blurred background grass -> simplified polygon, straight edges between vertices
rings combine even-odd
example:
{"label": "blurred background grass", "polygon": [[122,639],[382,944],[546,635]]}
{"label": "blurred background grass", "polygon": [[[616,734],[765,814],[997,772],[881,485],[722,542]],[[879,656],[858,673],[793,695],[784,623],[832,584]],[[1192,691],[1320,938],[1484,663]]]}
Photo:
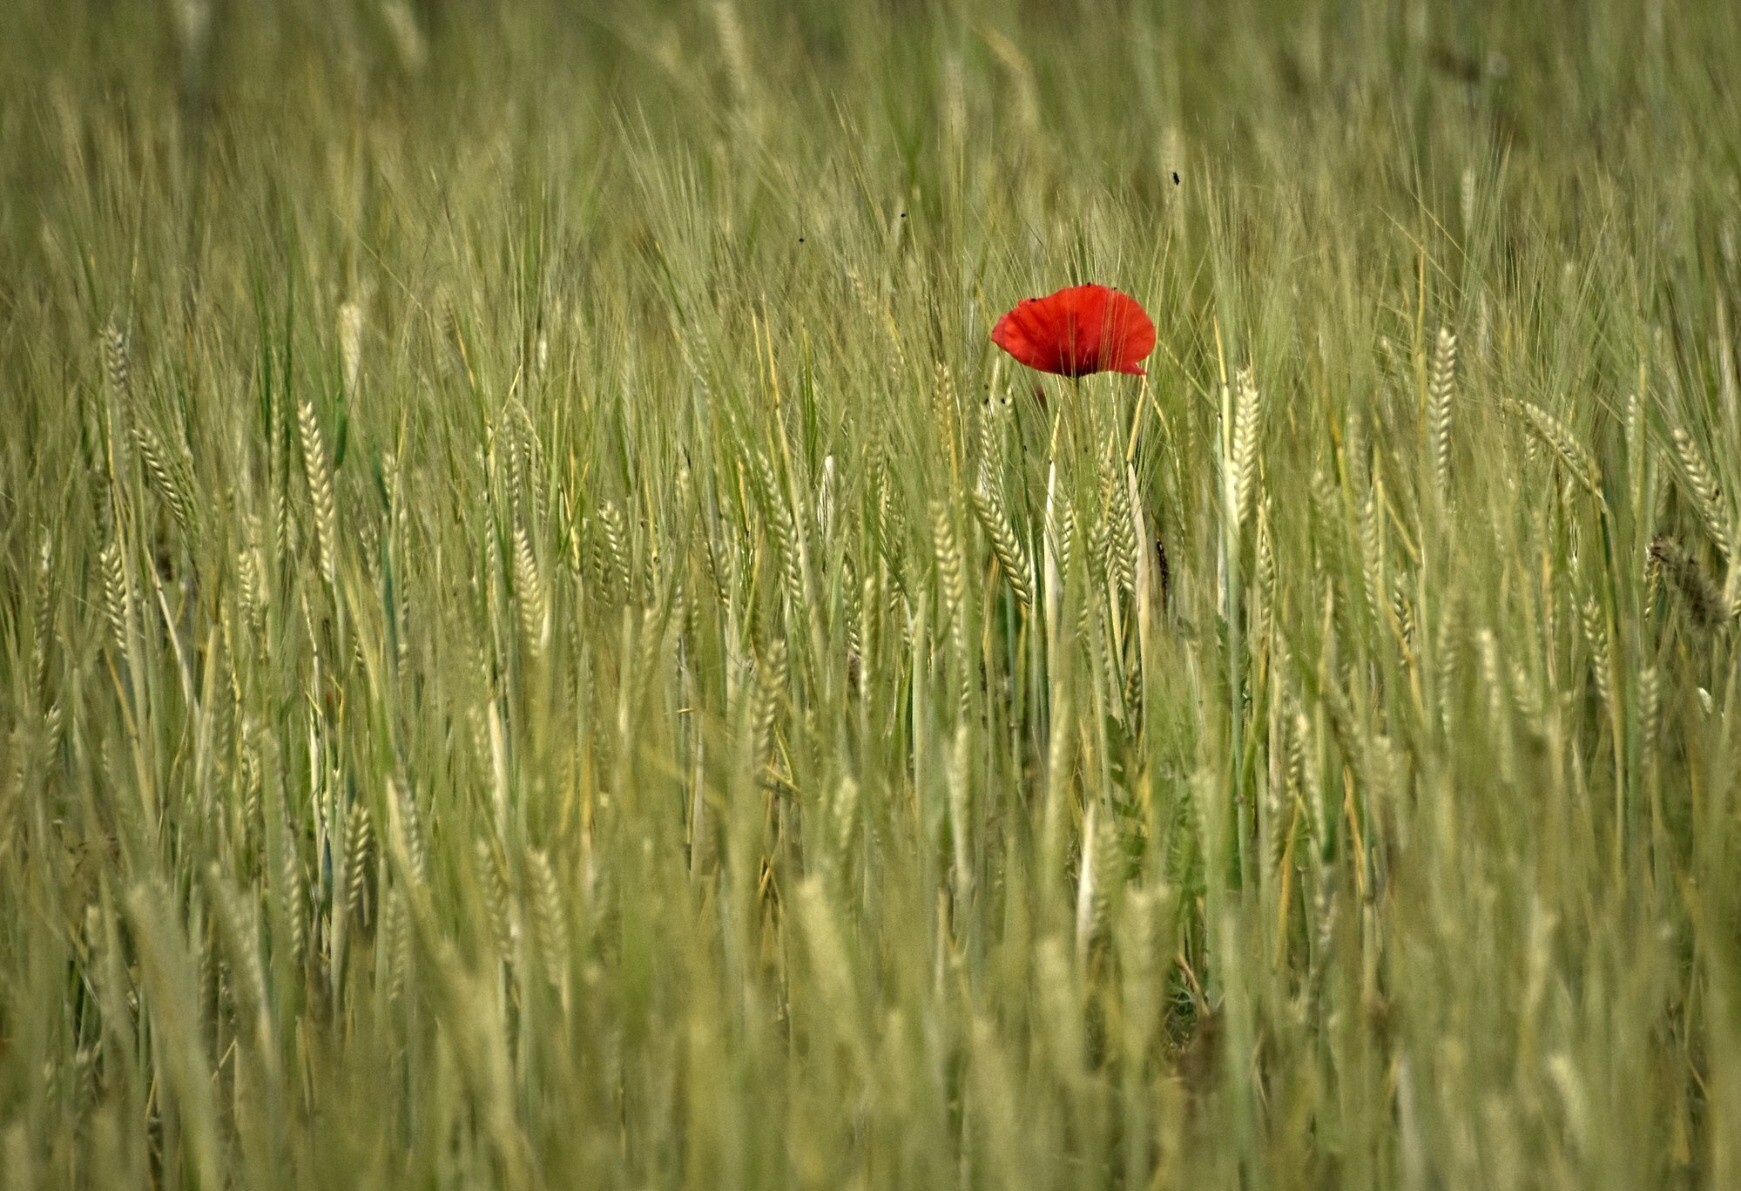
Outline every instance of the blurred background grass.
{"label": "blurred background grass", "polygon": [[[8,1186],[1735,1186],[1741,1179],[1741,901],[1736,885],[1737,351],[1741,15],[1725,4],[827,3],[24,2],[0,53],[0,1163]],[[1147,377],[1057,383],[997,359],[987,329],[1015,299],[1089,279],[1135,293],[1161,332]]]}

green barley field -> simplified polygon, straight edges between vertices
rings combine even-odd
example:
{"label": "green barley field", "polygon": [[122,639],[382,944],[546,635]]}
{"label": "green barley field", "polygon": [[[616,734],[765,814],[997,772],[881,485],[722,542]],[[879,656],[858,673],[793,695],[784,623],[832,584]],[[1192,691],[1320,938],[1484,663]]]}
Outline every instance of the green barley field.
{"label": "green barley field", "polygon": [[[0,42],[0,1184],[10,1188],[1736,1188],[1741,1181],[1741,9],[1711,0],[1167,4],[1134,0],[514,0],[12,0]],[[1146,376],[1031,373],[991,345],[990,327],[1018,299],[1093,280],[1137,296],[1160,333]]]}

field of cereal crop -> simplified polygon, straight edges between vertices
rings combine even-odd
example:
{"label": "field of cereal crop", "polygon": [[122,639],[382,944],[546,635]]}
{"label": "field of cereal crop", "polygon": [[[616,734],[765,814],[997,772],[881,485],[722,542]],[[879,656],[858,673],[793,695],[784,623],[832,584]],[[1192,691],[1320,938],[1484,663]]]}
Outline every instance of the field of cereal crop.
{"label": "field of cereal crop", "polygon": [[[1157,0],[11,0],[0,45],[0,1187],[191,1188],[1737,1188],[1741,1159],[1741,8],[1712,0],[1162,3]],[[1155,323],[1146,372],[1053,376],[1000,351],[991,330],[1021,300],[1085,282],[1117,287]]]}

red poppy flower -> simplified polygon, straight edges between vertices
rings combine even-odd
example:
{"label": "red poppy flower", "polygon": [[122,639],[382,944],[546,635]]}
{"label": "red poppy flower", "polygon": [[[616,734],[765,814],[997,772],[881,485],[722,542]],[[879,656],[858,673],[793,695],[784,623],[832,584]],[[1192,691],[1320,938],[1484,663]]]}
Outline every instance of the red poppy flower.
{"label": "red poppy flower", "polygon": [[1138,302],[1128,295],[1097,283],[1064,288],[1044,298],[1023,300],[999,319],[992,332],[991,340],[1021,363],[1038,370],[1074,377],[1107,370],[1143,376],[1139,362],[1152,351],[1157,340],[1154,325]]}

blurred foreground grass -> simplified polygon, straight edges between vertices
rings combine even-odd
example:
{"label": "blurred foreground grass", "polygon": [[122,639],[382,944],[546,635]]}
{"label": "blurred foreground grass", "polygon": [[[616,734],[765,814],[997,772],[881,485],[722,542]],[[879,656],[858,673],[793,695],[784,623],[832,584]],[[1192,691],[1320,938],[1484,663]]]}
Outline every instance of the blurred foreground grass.
{"label": "blurred foreground grass", "polygon": [[[1689,0],[1501,5],[1015,3],[632,4],[23,0],[0,49],[0,1161],[7,1186],[1381,1187],[1741,1185],[1741,830],[1736,782],[1741,245],[1741,12]],[[1135,293],[1161,329],[1148,377],[1040,382],[995,355],[986,331],[1015,299],[1085,279]]]}

